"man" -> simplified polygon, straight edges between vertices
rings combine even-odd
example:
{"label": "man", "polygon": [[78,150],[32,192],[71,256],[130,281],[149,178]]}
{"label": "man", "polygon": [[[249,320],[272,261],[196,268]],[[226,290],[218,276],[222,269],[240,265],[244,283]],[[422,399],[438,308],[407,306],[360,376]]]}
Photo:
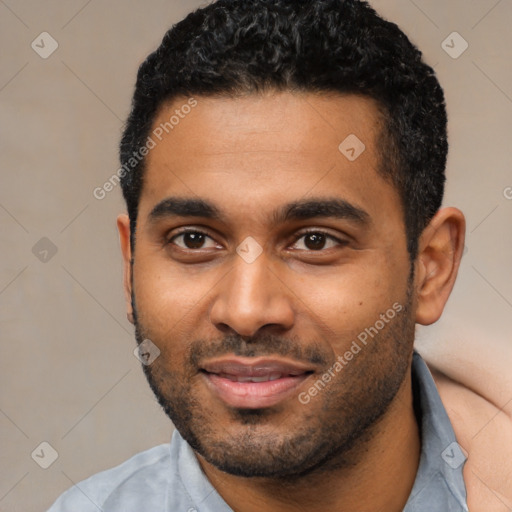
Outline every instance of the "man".
{"label": "man", "polygon": [[[353,0],[221,0],[193,13],[170,30],[140,68],[131,111],[121,143],[122,187],[129,214],[117,217],[124,263],[128,318],[133,323],[146,377],[161,405],[176,427],[171,442],[139,454],[120,466],[89,478],[62,495],[50,511],[217,511],[440,511],[489,510],[475,478],[468,474],[471,446],[463,424],[454,431],[429,369],[413,347],[416,322],[426,326],[439,320],[455,281],[464,244],[465,219],[457,208],[441,208],[447,150],[445,103],[442,90],[431,68],[396,25],[383,20],[364,2]],[[436,378],[454,406],[462,392],[448,377],[436,372]]]}

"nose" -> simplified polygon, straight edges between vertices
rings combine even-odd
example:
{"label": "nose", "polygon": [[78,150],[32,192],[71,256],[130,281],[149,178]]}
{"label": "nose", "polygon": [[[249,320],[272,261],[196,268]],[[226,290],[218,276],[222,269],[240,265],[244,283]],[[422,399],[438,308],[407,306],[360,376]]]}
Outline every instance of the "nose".
{"label": "nose", "polygon": [[271,268],[268,260],[263,252],[253,263],[248,263],[239,257],[235,258],[234,267],[220,282],[210,310],[210,320],[215,327],[223,332],[236,333],[241,336],[248,337],[253,336],[261,329],[271,330],[279,335],[292,328],[294,321],[294,311],[292,307],[292,301],[293,293],[279,277],[277,269]]}

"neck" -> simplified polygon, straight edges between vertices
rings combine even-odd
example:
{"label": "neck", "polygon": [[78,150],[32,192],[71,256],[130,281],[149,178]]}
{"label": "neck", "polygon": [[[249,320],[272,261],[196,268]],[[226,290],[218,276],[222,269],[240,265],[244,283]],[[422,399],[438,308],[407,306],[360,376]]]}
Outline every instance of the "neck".
{"label": "neck", "polygon": [[385,510],[389,512],[399,512],[403,510],[413,486],[419,463],[421,447],[419,430],[414,413],[410,370],[397,395],[387,411],[366,439],[343,455],[344,460],[348,457],[354,461],[353,465],[336,466],[336,461],[307,475],[291,481],[286,481],[264,478],[242,478],[222,472],[197,455],[200,465],[213,486],[234,512],[259,512],[263,509],[278,512],[294,512],[306,509],[311,512],[333,509],[340,512]]}

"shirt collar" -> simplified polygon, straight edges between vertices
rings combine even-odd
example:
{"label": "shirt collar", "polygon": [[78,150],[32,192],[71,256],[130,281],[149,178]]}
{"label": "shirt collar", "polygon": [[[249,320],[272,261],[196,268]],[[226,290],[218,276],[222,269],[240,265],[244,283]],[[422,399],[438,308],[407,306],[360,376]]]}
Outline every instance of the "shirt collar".
{"label": "shirt collar", "polygon": [[421,435],[421,452],[419,466],[413,488],[403,512],[425,512],[433,510],[454,511],[468,511],[466,496],[466,490],[463,478],[463,468],[466,458],[461,448],[458,444],[450,420],[442,403],[436,386],[432,376],[426,364],[418,352],[414,350],[412,365],[412,382],[415,408],[418,412]]}

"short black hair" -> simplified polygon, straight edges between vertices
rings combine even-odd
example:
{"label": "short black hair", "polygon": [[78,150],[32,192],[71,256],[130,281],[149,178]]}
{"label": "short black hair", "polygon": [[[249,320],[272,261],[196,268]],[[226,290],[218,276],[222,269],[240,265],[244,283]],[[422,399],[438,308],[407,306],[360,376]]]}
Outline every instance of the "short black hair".
{"label": "short black hair", "polygon": [[[124,169],[147,140],[160,107],[177,96],[238,96],[271,90],[325,93],[358,94],[375,99],[383,121],[378,144],[380,163],[378,172],[395,186],[401,198],[409,253],[412,260],[416,258],[419,236],[441,205],[444,191],[447,150],[447,118],[443,91],[432,68],[423,61],[421,52],[394,23],[385,20],[364,0],[219,0],[191,13],[167,32],[158,48],[139,67],[131,109],[120,144],[120,159]],[[130,219],[132,249],[143,180],[145,159],[137,159],[129,171],[121,175],[121,184]]]}

